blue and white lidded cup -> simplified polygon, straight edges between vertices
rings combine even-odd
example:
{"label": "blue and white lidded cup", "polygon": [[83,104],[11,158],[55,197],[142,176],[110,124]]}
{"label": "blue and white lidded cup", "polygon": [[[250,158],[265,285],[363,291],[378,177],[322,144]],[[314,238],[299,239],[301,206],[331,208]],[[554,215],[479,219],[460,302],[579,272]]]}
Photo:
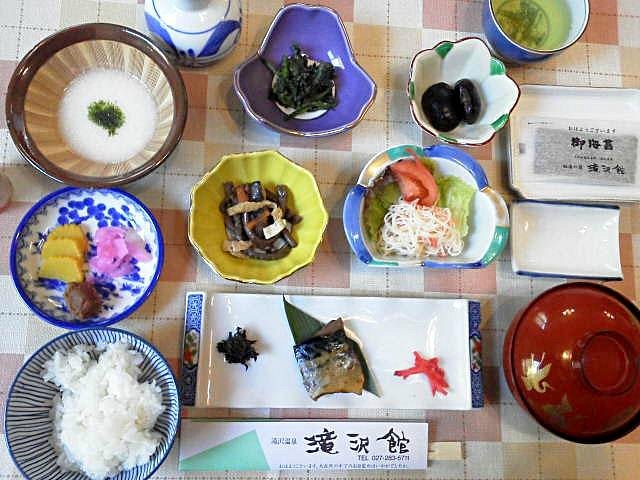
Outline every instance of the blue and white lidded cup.
{"label": "blue and white lidded cup", "polygon": [[242,16],[240,0],[145,0],[145,17],[148,28],[155,40],[159,41],[166,48],[176,55],[176,62],[184,66],[193,67],[206,66],[228,54],[239,41],[241,28]]}

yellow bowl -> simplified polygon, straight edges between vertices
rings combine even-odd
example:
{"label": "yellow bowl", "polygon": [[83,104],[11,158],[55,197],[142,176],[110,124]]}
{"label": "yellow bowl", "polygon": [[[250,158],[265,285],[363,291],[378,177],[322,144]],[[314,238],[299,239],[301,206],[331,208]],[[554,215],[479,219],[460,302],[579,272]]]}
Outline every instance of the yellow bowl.
{"label": "yellow bowl", "polygon": [[[189,240],[199,254],[218,274],[227,279],[250,283],[271,284],[284,278],[313,261],[321,241],[328,222],[328,214],[325,208],[315,179],[309,171],[291,161],[276,151],[259,151],[259,152],[235,154],[223,156],[215,168],[205,175],[192,189],[189,220]],[[291,193],[289,203],[294,212],[303,217],[301,222],[294,227],[293,232],[298,244],[285,258],[272,261],[238,258],[222,250],[223,241],[227,238],[222,215],[218,207],[224,197],[223,182],[231,182],[235,185],[260,180],[268,188],[273,189],[276,184],[285,184]]]}

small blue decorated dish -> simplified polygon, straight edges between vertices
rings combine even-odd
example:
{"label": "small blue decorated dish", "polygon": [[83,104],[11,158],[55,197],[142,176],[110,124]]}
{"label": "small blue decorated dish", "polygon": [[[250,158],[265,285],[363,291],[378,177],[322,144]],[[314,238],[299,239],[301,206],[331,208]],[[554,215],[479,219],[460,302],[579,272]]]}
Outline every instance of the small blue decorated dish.
{"label": "small blue decorated dish", "polygon": [[[401,145],[389,149],[374,156],[363,169],[358,179],[358,183],[348,192],[343,209],[343,223],[346,236],[352,250],[361,261],[371,266],[397,267],[456,268],[461,269],[482,268],[494,261],[501,253],[506,245],[509,233],[509,212],[502,196],[490,187],[486,176],[481,166],[472,156],[454,146],[434,145],[426,148],[408,145]],[[365,231],[363,218],[363,214],[367,192],[390,165],[400,160],[412,158],[408,152],[413,152],[420,157],[428,158],[439,175],[457,177],[476,190],[472,198],[468,221],[469,229],[468,233],[464,238],[464,246],[460,254],[455,256],[432,256],[424,258],[413,258],[396,255],[386,255],[381,253]]]}
{"label": "small blue decorated dish", "polygon": [[[144,303],[151,293],[159,278],[163,264],[164,250],[162,235],[157,222],[150,211],[133,195],[117,189],[100,189],[94,190],[68,187],[56,191],[44,197],[29,210],[20,223],[12,240],[10,255],[10,266],[13,279],[19,293],[27,305],[42,319],[58,327],[73,329],[111,325],[127,317]],[[151,260],[138,262],[134,257],[130,259],[129,273],[115,279],[102,274],[87,273],[85,278],[92,283],[101,297],[101,308],[98,316],[80,322],[69,310],[64,299],[64,294],[67,284],[59,280],[39,278],[38,272],[42,261],[41,254],[42,247],[50,232],[57,226],[70,223],[80,224],[86,235],[88,242],[88,258],[95,254],[96,249],[93,238],[98,228],[110,226],[133,230],[145,243],[144,249],[150,254]]]}
{"label": "small blue decorated dish", "polygon": [[[238,66],[234,74],[234,89],[250,116],[264,125],[277,131],[299,136],[318,137],[338,134],[348,130],[359,123],[373,103],[376,93],[376,83],[357,62],[344,25],[338,13],[329,7],[300,4],[291,4],[284,7],[277,13],[257,53]],[[332,109],[309,112],[290,118],[286,116],[276,102],[269,98],[274,76],[262,60],[268,61],[271,65],[279,66],[284,56],[290,55],[293,44],[299,46],[303,54],[314,60],[330,63],[335,67],[335,96],[338,104]]]}
{"label": "small blue decorated dish", "polygon": [[[68,350],[77,345],[98,345],[123,341],[129,343],[132,349],[141,353],[143,360],[139,367],[142,373],[138,381],[143,382],[153,381],[161,388],[163,410],[152,429],[160,435],[160,443],[148,462],[110,477],[113,480],[145,480],[152,476],[164,461],[171,450],[178,430],[180,418],[180,402],[175,378],[167,361],[155,347],[137,335],[118,329],[89,328],[75,332],[69,332],[57,337],[37,350],[25,363],[16,376],[8,392],[5,407],[4,431],[9,454],[21,474],[27,479],[87,479],[82,473],[64,470],[57,463],[58,453],[54,447],[51,409],[60,390],[52,383],[45,382],[42,376],[45,362],[51,359],[57,350]],[[37,461],[33,460],[36,451]]]}

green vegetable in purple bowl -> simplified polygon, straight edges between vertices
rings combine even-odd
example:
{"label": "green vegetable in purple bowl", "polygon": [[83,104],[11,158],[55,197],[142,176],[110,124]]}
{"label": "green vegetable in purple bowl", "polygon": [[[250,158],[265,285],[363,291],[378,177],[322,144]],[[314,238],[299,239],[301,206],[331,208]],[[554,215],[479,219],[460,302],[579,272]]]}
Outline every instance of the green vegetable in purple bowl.
{"label": "green vegetable in purple bowl", "polygon": [[335,69],[331,63],[315,60],[303,53],[297,44],[291,46],[293,54],[284,56],[280,66],[276,68],[262,56],[261,59],[264,64],[274,75],[269,97],[285,114],[285,118],[311,119],[316,118],[337,105],[335,82]]}

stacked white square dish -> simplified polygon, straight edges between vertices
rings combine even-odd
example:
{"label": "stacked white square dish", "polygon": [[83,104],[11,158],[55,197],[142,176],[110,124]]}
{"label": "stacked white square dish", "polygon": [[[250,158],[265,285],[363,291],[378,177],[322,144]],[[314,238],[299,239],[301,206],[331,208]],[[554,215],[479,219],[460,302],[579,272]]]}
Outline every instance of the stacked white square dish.
{"label": "stacked white square dish", "polygon": [[587,278],[605,280],[622,280],[619,241],[619,210],[618,206],[604,205],[593,206],[576,204],[530,201],[520,201],[511,205],[512,231],[511,242],[513,271],[520,275],[571,278]]}
{"label": "stacked white square dish", "polygon": [[639,142],[640,128],[640,90],[632,89],[524,85],[519,103],[511,116],[507,154],[509,159],[509,174],[512,187],[527,199],[602,202],[640,202],[640,176],[637,171],[640,158]]}

